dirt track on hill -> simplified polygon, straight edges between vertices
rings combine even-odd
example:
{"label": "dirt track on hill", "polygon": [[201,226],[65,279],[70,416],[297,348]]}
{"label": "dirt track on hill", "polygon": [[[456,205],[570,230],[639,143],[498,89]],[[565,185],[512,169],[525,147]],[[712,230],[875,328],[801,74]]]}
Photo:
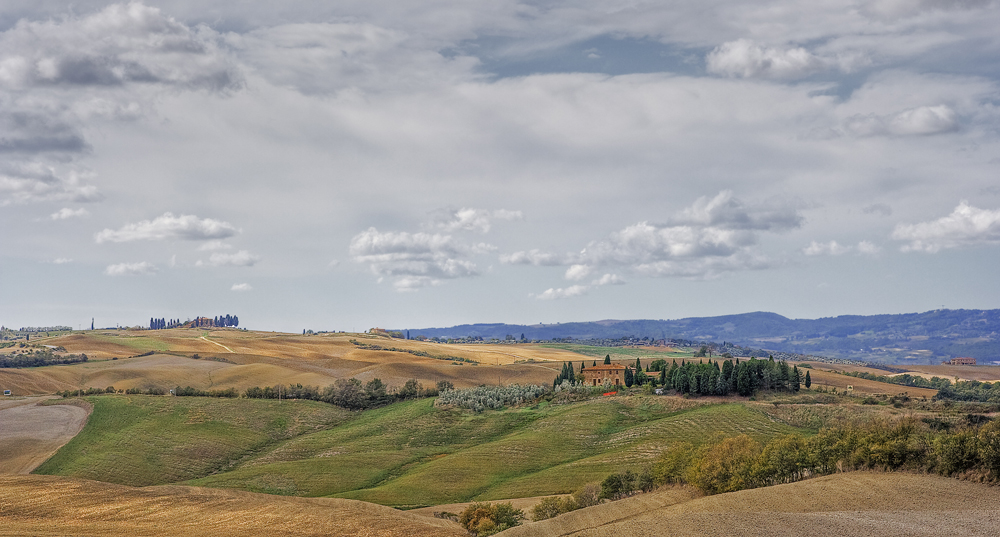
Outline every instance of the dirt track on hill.
{"label": "dirt track on hill", "polygon": [[90,411],[82,407],[70,405],[42,405],[38,404],[43,398],[30,398],[17,401],[24,404],[15,404],[8,402],[0,408],[0,474],[27,474],[50,457],[61,447],[83,429]]}

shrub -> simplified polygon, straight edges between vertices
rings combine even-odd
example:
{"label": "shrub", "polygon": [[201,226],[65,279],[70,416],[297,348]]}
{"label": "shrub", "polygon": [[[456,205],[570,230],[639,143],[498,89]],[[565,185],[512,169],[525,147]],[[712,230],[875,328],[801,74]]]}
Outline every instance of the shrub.
{"label": "shrub", "polygon": [[493,410],[498,410],[508,406],[521,405],[537,401],[547,391],[544,387],[533,385],[522,386],[516,384],[508,386],[480,386],[472,388],[459,390],[451,390],[440,393],[435,403],[437,405],[453,405],[461,408],[465,408],[480,412],[488,409]]}
{"label": "shrub", "polygon": [[478,537],[491,535],[521,524],[524,518],[523,510],[513,508],[511,503],[492,504],[488,503],[473,503],[462,512],[459,517],[459,523],[469,531]]}
{"label": "shrub", "polygon": [[601,501],[600,492],[601,494],[601,487],[596,483],[588,483],[578,490],[574,492],[572,496],[577,508],[583,508],[598,505]]}
{"label": "shrub", "polygon": [[576,501],[572,496],[564,497],[558,497],[554,496],[543,499],[532,508],[532,521],[538,521],[548,519],[564,513],[570,512],[578,508]]}

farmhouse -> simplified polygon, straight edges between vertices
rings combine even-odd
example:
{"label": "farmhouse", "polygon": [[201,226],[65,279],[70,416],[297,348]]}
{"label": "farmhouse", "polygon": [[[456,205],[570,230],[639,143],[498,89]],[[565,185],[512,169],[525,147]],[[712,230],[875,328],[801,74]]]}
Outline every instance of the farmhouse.
{"label": "farmhouse", "polygon": [[624,385],[624,379],[626,366],[618,364],[610,364],[608,365],[603,364],[586,368],[583,372],[587,383],[593,386],[603,385],[607,381],[610,385],[617,386]]}
{"label": "farmhouse", "polygon": [[950,360],[945,363],[952,365],[976,365],[976,359],[969,357],[958,357]]}

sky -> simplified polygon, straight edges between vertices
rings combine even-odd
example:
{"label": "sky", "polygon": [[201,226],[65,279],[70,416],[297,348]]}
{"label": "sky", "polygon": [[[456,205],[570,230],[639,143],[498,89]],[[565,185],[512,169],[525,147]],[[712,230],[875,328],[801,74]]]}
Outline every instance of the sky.
{"label": "sky", "polygon": [[669,319],[763,311],[799,318],[1000,306],[1000,4],[999,0],[617,1],[430,0],[76,2],[6,0],[0,6],[0,323],[9,327],[146,325],[150,319],[234,314],[250,329],[287,331],[433,327],[482,322],[533,324],[608,319]]}

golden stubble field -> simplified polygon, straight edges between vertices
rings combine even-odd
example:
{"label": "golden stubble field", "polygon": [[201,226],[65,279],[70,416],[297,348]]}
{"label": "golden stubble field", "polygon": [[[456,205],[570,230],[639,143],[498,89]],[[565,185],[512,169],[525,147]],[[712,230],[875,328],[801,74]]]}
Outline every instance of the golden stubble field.
{"label": "golden stubble field", "polygon": [[[207,390],[290,384],[328,386],[338,378],[354,377],[364,382],[378,377],[391,386],[400,386],[412,377],[430,387],[440,380],[451,381],[457,388],[486,384],[549,384],[563,362],[590,359],[568,351],[523,345],[450,345],[356,334],[297,335],[224,329],[172,329],[156,331],[95,331],[37,340],[39,344],[65,347],[68,353],[88,355],[91,359],[86,363],[17,370],[0,370],[0,388],[14,390],[17,395],[44,394],[91,387],[102,388],[113,386],[117,389],[186,386]],[[350,340],[382,348],[361,348]]]}
{"label": "golden stubble field", "polygon": [[0,476],[0,536],[53,536],[76,535],[99,536],[146,536],[179,535],[198,537],[265,535],[300,536],[374,536],[396,537],[467,536],[466,532],[456,523],[407,513],[383,506],[352,500],[321,498],[293,498],[236,491],[177,486],[136,488],[78,479],[34,475],[28,476]]}
{"label": "golden stubble field", "polygon": [[572,535],[576,537],[649,536],[733,536],[863,535],[872,537],[919,536],[995,536],[1000,526],[1000,495],[995,487],[937,476],[901,473],[851,472],[832,475],[789,484],[704,497],[694,497],[683,489],[669,489],[569,513],[549,520],[517,527],[498,534],[507,537],[548,537]]}

